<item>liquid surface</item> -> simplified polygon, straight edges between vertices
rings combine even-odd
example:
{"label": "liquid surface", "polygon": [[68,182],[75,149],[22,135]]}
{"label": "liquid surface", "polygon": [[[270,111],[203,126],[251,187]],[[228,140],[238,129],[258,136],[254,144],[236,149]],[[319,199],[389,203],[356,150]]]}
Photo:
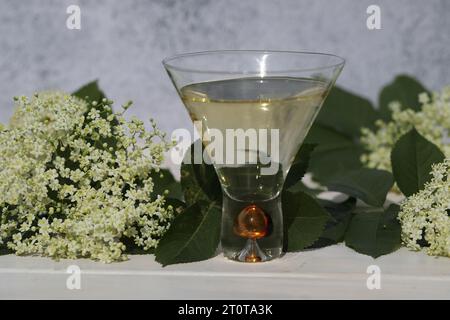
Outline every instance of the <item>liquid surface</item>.
{"label": "liquid surface", "polygon": [[[201,122],[203,133],[208,134],[213,129],[219,130],[224,138],[223,145],[225,146],[226,129],[279,129],[278,158],[273,157],[274,150],[269,131],[267,141],[267,147],[263,150],[259,147],[247,145],[235,148],[233,157],[240,153],[244,154],[247,159],[255,158],[259,151],[270,158],[276,167],[274,174],[270,177],[263,177],[259,174],[261,165],[255,164],[244,164],[216,163],[216,168],[223,187],[230,196],[237,198],[254,194],[261,195],[275,196],[281,188],[284,179],[296,154],[321,106],[327,91],[325,83],[317,80],[301,78],[275,77],[264,78],[245,78],[199,83],[186,86],[181,89],[181,96],[192,120]],[[224,147],[223,156],[219,160],[225,160],[231,153]],[[215,154],[210,154],[215,162]]]}

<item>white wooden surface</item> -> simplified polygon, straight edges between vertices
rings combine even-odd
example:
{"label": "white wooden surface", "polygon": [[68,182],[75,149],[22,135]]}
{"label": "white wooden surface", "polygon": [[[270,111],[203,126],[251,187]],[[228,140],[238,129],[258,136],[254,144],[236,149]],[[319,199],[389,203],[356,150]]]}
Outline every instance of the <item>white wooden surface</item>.
{"label": "white wooden surface", "polygon": [[[154,255],[131,256],[129,261],[107,265],[87,260],[65,260],[56,262],[46,258],[34,257],[17,257],[12,255],[0,256],[0,299],[30,298],[75,299],[115,298],[126,299],[356,299],[450,299],[450,259],[429,257],[422,253],[411,252],[404,248],[392,254],[375,259],[357,253],[342,245],[337,245],[326,248],[286,255],[275,261],[259,264],[246,264],[229,261],[220,255],[208,261],[170,266],[163,268],[154,261]],[[66,281],[69,275],[66,271],[69,265],[78,265],[81,269],[81,290],[69,290],[66,286]],[[381,270],[381,289],[369,290],[365,284],[369,276],[366,272],[369,265],[378,265]]]}

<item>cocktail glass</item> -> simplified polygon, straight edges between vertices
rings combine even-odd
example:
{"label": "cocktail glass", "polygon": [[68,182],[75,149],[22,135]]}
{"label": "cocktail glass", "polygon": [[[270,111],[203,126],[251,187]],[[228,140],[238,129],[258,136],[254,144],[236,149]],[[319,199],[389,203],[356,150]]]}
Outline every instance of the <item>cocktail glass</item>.
{"label": "cocktail glass", "polygon": [[234,51],[216,51],[182,54],[166,58],[163,63],[191,118],[198,130],[204,147],[212,162],[219,178],[223,192],[221,245],[225,256],[231,259],[244,262],[258,262],[271,260],[281,255],[283,246],[283,219],[281,205],[281,190],[295,156],[330,90],[334,84],[344,65],[344,59],[334,55],[321,53],[253,50]]}

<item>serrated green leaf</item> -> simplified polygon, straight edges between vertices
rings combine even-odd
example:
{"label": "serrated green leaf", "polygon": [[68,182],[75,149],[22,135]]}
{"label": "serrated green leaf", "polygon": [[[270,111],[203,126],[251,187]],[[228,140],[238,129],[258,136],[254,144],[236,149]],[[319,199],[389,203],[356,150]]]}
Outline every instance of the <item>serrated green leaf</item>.
{"label": "serrated green leaf", "polygon": [[90,82],[80,88],[73,93],[73,95],[85,100],[88,102],[96,101],[99,102],[104,98],[106,97],[102,90],[99,88],[98,84],[98,80],[97,80]]}
{"label": "serrated green leaf", "polygon": [[343,202],[338,203],[326,200],[321,199],[317,199],[318,203],[330,214],[331,218],[327,222],[324,230],[320,237],[310,248],[319,248],[327,246],[338,243],[343,241],[345,237],[345,233],[349,224],[352,213],[356,206],[356,199],[351,197]]}
{"label": "serrated green leaf", "polygon": [[221,208],[214,202],[208,203],[201,201],[190,206],[175,218],[171,226],[160,241],[155,253],[156,260],[164,266],[179,263],[184,263],[205,260],[214,256],[220,240]]}
{"label": "serrated green leaf", "polygon": [[413,129],[402,136],[396,143],[391,154],[391,161],[393,174],[398,186],[405,196],[409,196],[421,190],[426,182],[431,178],[430,174],[432,164],[441,162],[446,158],[439,148],[419,134],[415,129]]}
{"label": "serrated green leaf", "polygon": [[348,227],[345,238],[346,245],[358,252],[371,256],[375,258],[392,252],[398,249],[401,245],[401,227],[397,219],[399,209],[399,205],[391,205],[385,210],[382,208],[376,208],[360,209],[361,211],[355,213],[352,218]]}
{"label": "serrated green leaf", "polygon": [[285,189],[289,188],[294,185],[302,179],[307,170],[311,152],[313,151],[316,146],[315,144],[308,144],[306,143],[302,145],[297,153],[295,158],[292,164],[283,186]]}
{"label": "serrated green leaf", "polygon": [[319,238],[323,231],[326,223],[330,218],[330,216],[312,197],[302,192],[292,192],[287,190],[283,193],[282,197],[283,219],[285,223],[285,231],[287,238],[287,251],[294,251],[301,250],[311,245]]}
{"label": "serrated green leaf", "polygon": [[203,160],[201,164],[194,164],[194,151],[195,149],[194,144],[201,144],[201,140],[197,140],[187,151],[181,167],[181,185],[186,203],[189,205],[201,200],[206,201],[215,201],[220,202],[222,198],[221,186],[214,168],[213,165],[206,164]]}
{"label": "serrated green leaf", "polygon": [[379,96],[379,111],[382,117],[385,121],[389,121],[391,118],[391,112],[388,106],[392,101],[398,101],[404,109],[409,108],[419,112],[421,106],[418,99],[419,94],[428,91],[424,86],[415,79],[406,75],[399,75],[389,84],[382,89]]}
{"label": "serrated green leaf", "polygon": [[348,199],[342,202],[337,203],[321,199],[318,199],[319,204],[330,214],[331,218],[327,224],[321,238],[329,239],[337,243],[343,241],[346,230],[352,213],[356,207],[357,199],[350,196]]}
{"label": "serrated green leaf", "polygon": [[386,199],[387,194],[393,186],[393,178],[391,173],[387,171],[367,168],[361,168],[352,171],[344,172],[340,175],[336,175],[326,183],[326,185],[330,191],[337,191],[359,199],[370,205],[377,206],[382,206]]}

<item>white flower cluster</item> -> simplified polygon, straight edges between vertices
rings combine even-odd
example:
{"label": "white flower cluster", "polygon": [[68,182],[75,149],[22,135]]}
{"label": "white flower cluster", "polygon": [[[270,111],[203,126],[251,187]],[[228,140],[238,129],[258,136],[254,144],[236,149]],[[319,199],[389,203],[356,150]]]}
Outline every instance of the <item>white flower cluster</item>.
{"label": "white flower cluster", "polygon": [[392,149],[399,138],[414,127],[421,135],[438,146],[447,157],[450,158],[450,144],[447,135],[450,135],[450,87],[446,87],[439,93],[433,93],[431,98],[427,93],[423,93],[418,97],[421,104],[421,111],[416,111],[409,109],[402,110],[399,102],[393,102],[389,105],[392,112],[392,121],[387,123],[381,120],[376,122],[377,130],[374,132],[367,128],[362,128],[362,134],[361,141],[365,148],[368,152],[362,155],[361,160],[366,167],[381,169],[391,171],[390,155]]}
{"label": "white flower cluster", "polygon": [[23,97],[15,98],[16,110],[8,126],[0,128],[0,247],[5,246],[19,255],[34,254],[57,258],[75,258],[84,257],[107,262],[125,259],[126,243],[134,244],[146,250],[156,247],[160,238],[168,228],[174,215],[172,206],[166,206],[163,195],[153,195],[152,174],[158,171],[165,151],[171,146],[152,121],[153,130],[149,131],[145,129],[143,122],[135,118],[129,121],[125,120],[123,113],[130,106],[131,102],[123,106],[123,112],[115,114],[112,110],[112,101],[105,99],[90,104],[71,95],[60,92],[38,93],[31,98]]}
{"label": "white flower cluster", "polygon": [[444,256],[450,257],[450,218],[449,214],[450,210],[450,161],[448,159],[441,163],[433,165],[431,181],[426,184],[424,189],[404,200],[401,205],[401,210],[398,216],[402,226],[402,239],[405,245],[414,250],[418,250],[425,245],[429,255]]}

